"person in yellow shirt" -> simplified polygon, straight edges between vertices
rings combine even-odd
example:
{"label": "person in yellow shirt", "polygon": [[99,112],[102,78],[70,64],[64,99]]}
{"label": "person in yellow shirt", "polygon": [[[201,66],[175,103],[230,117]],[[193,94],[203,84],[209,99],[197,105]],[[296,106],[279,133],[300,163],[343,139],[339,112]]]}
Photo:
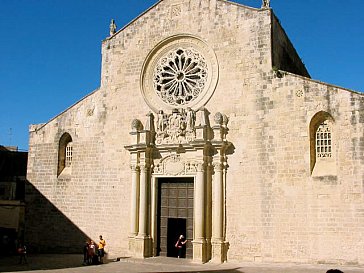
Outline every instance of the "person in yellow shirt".
{"label": "person in yellow shirt", "polygon": [[103,263],[103,258],[105,253],[104,249],[106,244],[105,240],[102,237],[102,235],[100,235],[99,238],[100,239],[98,245],[98,250],[99,262],[102,263]]}

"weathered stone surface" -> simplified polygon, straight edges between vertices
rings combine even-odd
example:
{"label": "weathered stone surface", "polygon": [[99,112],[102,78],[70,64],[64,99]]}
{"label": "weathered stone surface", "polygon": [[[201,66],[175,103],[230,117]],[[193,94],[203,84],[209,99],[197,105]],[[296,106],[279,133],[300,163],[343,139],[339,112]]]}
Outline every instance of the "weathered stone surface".
{"label": "weathered stone surface", "polygon": [[[166,174],[163,169],[167,168],[169,176],[177,174],[197,176],[199,165],[206,173],[207,205],[214,202],[214,190],[208,188],[217,173],[211,169],[213,156],[203,154],[197,144],[185,145],[181,160],[177,163],[162,160],[171,155],[167,143],[159,151],[159,157],[147,154],[147,160],[129,154],[137,142],[137,135],[130,135],[132,121],[139,118],[145,126],[146,115],[151,109],[143,96],[141,80],[148,54],[163,46],[163,41],[177,35],[201,41],[200,48],[204,45],[215,54],[218,68],[216,86],[211,86],[210,99],[194,106],[194,112],[203,105],[211,114],[209,118],[213,123],[215,113],[221,113],[228,117],[228,130],[219,137],[220,141],[227,140],[232,144],[223,154],[224,175],[223,241],[214,251],[222,259],[245,261],[304,262],[331,262],[364,264],[364,207],[363,198],[364,160],[364,121],[363,114],[364,98],[362,94],[309,79],[306,70],[270,9],[254,9],[225,1],[189,0],[178,1],[166,0],[159,2],[115,34],[102,42],[102,71],[100,88],[45,124],[31,127],[28,170],[28,179],[40,193],[28,196],[29,203],[27,218],[27,236],[34,246],[44,248],[55,245],[65,248],[71,244],[78,248],[85,237],[96,238],[101,233],[107,242],[106,250],[112,255],[128,255],[130,248],[150,252],[142,242],[154,243],[144,237],[137,242],[129,240],[131,212],[132,172],[130,164],[153,164],[148,160],[154,160],[154,176]],[[310,125],[314,116],[321,112],[329,113],[333,121],[332,134],[333,164],[325,165],[313,160]],[[59,140],[65,131],[71,135],[73,144],[72,174],[64,178],[57,175]],[[206,260],[211,258],[209,241],[213,235],[210,210],[206,209],[207,221],[203,229],[208,243],[200,245],[195,243],[194,248],[200,250],[195,255]],[[200,130],[196,127],[196,137],[210,142],[220,131],[207,126]],[[64,239],[71,222],[78,238]],[[322,175],[314,169],[319,167],[329,173]],[[206,157],[205,165],[195,162]],[[47,210],[61,213],[45,215]],[[153,142],[153,135],[146,136],[149,140]],[[170,111],[171,107],[156,110]],[[169,148],[176,152],[178,145]],[[148,219],[155,219],[152,212]]]}

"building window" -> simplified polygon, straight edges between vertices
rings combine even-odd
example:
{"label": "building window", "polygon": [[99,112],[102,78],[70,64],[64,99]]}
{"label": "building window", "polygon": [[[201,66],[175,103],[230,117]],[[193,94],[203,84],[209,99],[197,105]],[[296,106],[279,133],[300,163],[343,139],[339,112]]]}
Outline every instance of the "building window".
{"label": "building window", "polygon": [[202,92],[206,84],[208,76],[208,70],[207,63],[203,55],[194,48],[181,48],[174,49],[166,53],[158,62],[154,72],[153,79],[154,89],[157,95],[167,104],[175,106],[185,105],[197,99]]}
{"label": "building window", "polygon": [[332,146],[331,133],[331,129],[327,120],[320,124],[316,132],[316,156],[319,158],[325,158],[332,157]]}
{"label": "building window", "polygon": [[66,146],[66,150],[65,165],[66,167],[70,167],[72,162],[72,151],[73,147],[72,146],[72,142],[69,142]]}
{"label": "building window", "polygon": [[58,164],[57,175],[64,174],[70,174],[70,169],[72,165],[73,153],[73,147],[72,138],[69,133],[64,133],[61,137],[59,142],[58,153]]}
{"label": "building window", "polygon": [[334,125],[334,121],[330,114],[326,112],[321,111],[316,114],[312,119],[310,125],[310,151],[311,172],[312,176],[331,176],[336,175],[336,169],[334,141],[334,135],[333,131]]}

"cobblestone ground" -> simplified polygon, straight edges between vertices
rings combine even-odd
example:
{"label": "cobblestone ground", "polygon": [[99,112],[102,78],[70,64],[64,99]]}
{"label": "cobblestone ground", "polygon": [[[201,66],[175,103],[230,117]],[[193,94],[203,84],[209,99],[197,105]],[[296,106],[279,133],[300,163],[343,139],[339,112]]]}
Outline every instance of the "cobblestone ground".
{"label": "cobblestone ground", "polygon": [[28,257],[28,264],[18,265],[19,258],[15,256],[9,257],[0,257],[0,272],[16,272],[43,273],[47,272],[68,273],[84,273],[132,273],[175,272],[184,273],[188,272],[195,273],[285,273],[326,273],[327,269],[338,268],[345,273],[364,273],[364,267],[355,267],[328,265],[306,265],[284,264],[229,263],[219,264],[195,264],[191,260],[159,257],[140,260],[139,259],[121,258],[120,261],[110,260],[101,265],[82,266],[82,255],[34,255]]}

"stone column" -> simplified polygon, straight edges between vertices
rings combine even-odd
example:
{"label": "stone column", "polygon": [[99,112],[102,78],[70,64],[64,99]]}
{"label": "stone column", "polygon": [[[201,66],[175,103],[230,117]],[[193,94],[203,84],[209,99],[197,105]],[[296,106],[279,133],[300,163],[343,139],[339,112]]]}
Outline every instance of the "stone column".
{"label": "stone column", "polygon": [[134,253],[135,247],[135,237],[138,233],[138,220],[139,214],[138,216],[139,210],[139,189],[140,175],[140,171],[139,166],[136,165],[138,164],[132,164],[131,167],[132,174],[131,189],[131,199],[130,222],[130,229],[128,239],[129,237],[129,250]]}
{"label": "stone column", "polygon": [[136,257],[140,258],[151,257],[151,252],[150,237],[148,233],[149,229],[148,226],[149,222],[148,203],[148,168],[144,165],[140,165],[140,174],[139,207],[139,225],[138,234],[135,240],[135,253]]}
{"label": "stone column", "polygon": [[213,229],[212,240],[215,242],[222,242],[223,240],[223,185],[223,179],[222,164],[220,163],[215,163],[214,166],[215,174],[213,184],[214,197],[213,208]]}
{"label": "stone column", "polygon": [[215,172],[213,184],[213,210],[212,208],[213,214],[212,221],[213,225],[212,238],[212,261],[219,263],[225,262],[226,258],[224,238],[224,208],[225,204],[224,199],[224,182],[223,175],[224,177],[223,168],[223,164],[220,162],[215,162],[214,165],[214,170]]}
{"label": "stone column", "polygon": [[157,179],[155,179],[157,178],[151,179],[151,186],[150,190],[151,196],[150,194],[151,199],[150,220],[150,225],[151,229],[150,233],[152,248],[151,256],[157,256],[157,249],[156,245],[157,241],[157,209],[158,203],[157,188]]}
{"label": "stone column", "polygon": [[193,244],[193,259],[196,261],[205,262],[207,261],[206,254],[206,249],[205,226],[205,173],[204,169],[205,167],[204,163],[199,163],[197,167],[196,179],[195,184],[194,209],[194,225],[195,233]]}
{"label": "stone column", "polygon": [[138,233],[138,220],[139,202],[138,204],[139,198],[139,192],[140,174],[140,170],[139,166],[133,165],[131,166],[132,174],[132,178],[131,199],[131,207],[130,228],[130,237],[135,237]]}
{"label": "stone column", "polygon": [[147,234],[147,170],[146,166],[142,165],[141,167],[140,165],[140,198],[139,219],[139,226],[138,237],[145,237]]}
{"label": "stone column", "polygon": [[206,248],[207,256],[207,260],[211,259],[212,246],[211,248],[212,228],[212,175],[213,167],[211,163],[211,158],[210,158],[206,168],[206,191],[205,189],[206,195],[206,206],[205,204],[206,212],[205,219],[205,224],[206,236],[205,234],[207,244]]}

